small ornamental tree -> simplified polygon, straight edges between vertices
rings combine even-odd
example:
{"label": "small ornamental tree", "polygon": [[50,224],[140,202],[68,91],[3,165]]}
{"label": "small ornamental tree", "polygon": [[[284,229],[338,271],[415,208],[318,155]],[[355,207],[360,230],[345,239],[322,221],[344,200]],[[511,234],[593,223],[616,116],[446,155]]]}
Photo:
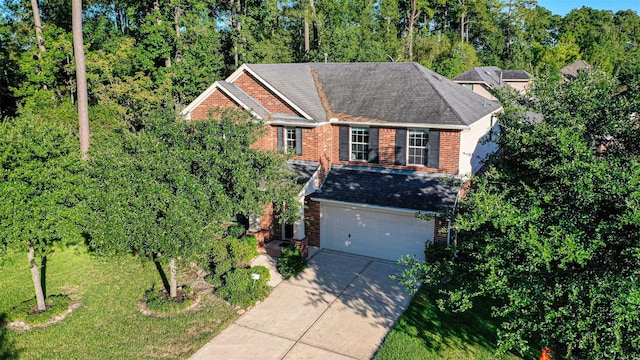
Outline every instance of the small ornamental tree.
{"label": "small ornamental tree", "polygon": [[[236,214],[259,214],[266,203],[294,204],[295,187],[290,176],[285,171],[285,159],[277,155],[250,148],[262,126],[254,122],[244,113],[228,111],[216,120],[201,121],[169,120],[151,120],[138,132],[120,131],[120,144],[97,149],[89,159],[93,190],[90,200],[92,215],[87,228],[90,235],[90,247],[99,255],[120,255],[128,252],[152,261],[170,260],[170,278],[168,291],[171,297],[176,296],[175,260],[204,259],[216,235],[223,232],[222,223],[231,219]],[[297,209],[286,209],[288,215]]]}
{"label": "small ornamental tree", "polygon": [[[640,82],[631,82],[625,86],[594,71],[571,82],[560,83],[538,79],[529,97],[505,99],[499,139],[501,153],[490,161],[490,171],[474,179],[471,191],[462,201],[456,221],[458,240],[457,257],[443,256],[440,260],[415,266],[407,275],[422,277],[428,284],[437,284],[437,276],[452,275],[452,280],[442,290],[445,296],[440,302],[459,310],[469,309],[478,295],[495,299],[494,314],[504,320],[499,333],[500,350],[537,351],[549,347],[558,355],[577,359],[640,358],[640,153]],[[432,269],[447,269],[447,274],[439,274]]]}
{"label": "small ornamental tree", "polygon": [[38,267],[38,259],[53,251],[54,245],[64,245],[81,239],[81,211],[83,180],[83,171],[77,144],[77,135],[66,125],[62,125],[51,119],[44,120],[28,115],[23,115],[11,121],[0,122],[0,246],[25,251],[29,263],[39,312],[46,310],[44,280],[40,278]]}

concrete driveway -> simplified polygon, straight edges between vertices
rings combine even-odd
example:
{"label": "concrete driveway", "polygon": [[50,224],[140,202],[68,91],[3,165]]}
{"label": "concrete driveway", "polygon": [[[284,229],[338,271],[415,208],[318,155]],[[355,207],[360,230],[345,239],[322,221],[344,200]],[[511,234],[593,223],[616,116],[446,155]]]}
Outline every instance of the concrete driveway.
{"label": "concrete driveway", "polygon": [[375,353],[390,329],[409,303],[411,297],[388,275],[401,272],[403,267],[387,261],[325,250],[321,250],[310,259],[308,268],[296,277],[279,283],[267,299],[248,311],[193,355],[191,359],[304,359],[308,360],[370,359]]}

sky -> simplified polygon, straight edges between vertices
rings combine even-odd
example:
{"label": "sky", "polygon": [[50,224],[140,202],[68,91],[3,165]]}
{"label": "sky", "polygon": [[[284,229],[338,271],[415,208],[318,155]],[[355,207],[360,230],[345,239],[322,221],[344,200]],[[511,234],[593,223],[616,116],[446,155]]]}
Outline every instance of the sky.
{"label": "sky", "polygon": [[634,10],[640,15],[640,0],[538,0],[538,5],[550,10],[552,13],[564,16],[574,8],[580,8],[584,6],[599,10],[612,10],[614,13],[620,10],[625,10],[629,9]]}

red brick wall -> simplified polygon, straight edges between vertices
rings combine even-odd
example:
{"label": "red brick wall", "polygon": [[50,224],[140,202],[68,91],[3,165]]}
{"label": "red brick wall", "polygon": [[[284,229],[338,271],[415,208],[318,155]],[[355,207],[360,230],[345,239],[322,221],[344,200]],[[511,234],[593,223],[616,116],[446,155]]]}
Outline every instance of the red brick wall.
{"label": "red brick wall", "polygon": [[271,112],[277,113],[298,114],[294,109],[283,101],[274,93],[263,85],[251,75],[245,72],[236,79],[233,83],[255,99],[259,103]]}
{"label": "red brick wall", "polygon": [[460,131],[456,130],[441,130],[440,135],[440,158],[439,163],[441,172],[448,174],[458,174],[459,170],[460,148]]}
{"label": "red brick wall", "polygon": [[266,125],[264,134],[258,140],[258,141],[251,145],[251,148],[257,149],[268,150],[277,150],[277,127],[273,126]]}
{"label": "red brick wall", "polygon": [[209,110],[214,110],[218,108],[240,108],[240,106],[233,100],[225,94],[218,90],[216,90],[199,105],[191,111],[191,119],[200,120],[205,120],[208,118]]}
{"label": "red brick wall", "polygon": [[331,153],[331,159],[332,163],[357,165],[376,166],[390,168],[415,170],[433,172],[440,172],[448,174],[458,174],[459,168],[460,131],[456,130],[441,130],[440,137],[440,148],[439,169],[425,167],[423,166],[405,166],[395,165],[395,141],[396,129],[392,128],[380,128],[379,133],[379,164],[348,161],[339,161],[339,125],[332,125],[332,131],[334,135],[332,141],[333,150]]}
{"label": "red brick wall", "polygon": [[320,246],[320,203],[309,198],[313,195],[310,195],[305,198],[304,204],[305,208],[304,210],[306,223],[305,226],[305,234],[308,241],[308,246]]}

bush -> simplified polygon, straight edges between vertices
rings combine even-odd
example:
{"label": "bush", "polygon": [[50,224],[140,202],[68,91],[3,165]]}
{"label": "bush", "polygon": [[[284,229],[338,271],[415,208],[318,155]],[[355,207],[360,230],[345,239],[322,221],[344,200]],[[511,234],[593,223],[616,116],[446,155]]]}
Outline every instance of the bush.
{"label": "bush", "polygon": [[[241,268],[235,269],[228,273],[224,278],[224,285],[217,289],[215,295],[234,305],[244,307],[253,306],[256,302],[265,298],[269,293],[271,288],[267,284],[270,278],[269,270],[263,266],[258,266],[251,268]],[[252,274],[260,274],[259,280],[252,280]]]}
{"label": "bush", "polygon": [[307,267],[307,260],[302,257],[301,249],[293,245],[282,247],[282,256],[278,260],[276,264],[277,269],[284,279],[287,279],[291,277],[296,275]]}
{"label": "bush", "polygon": [[223,239],[215,241],[211,250],[209,261],[209,266],[212,273],[205,279],[216,288],[223,285],[223,276],[233,269],[238,268],[248,267],[252,259],[258,255],[257,248],[257,240],[255,236],[244,236],[241,240],[234,237],[228,236]]}
{"label": "bush", "polygon": [[240,239],[245,236],[246,232],[246,230],[244,226],[239,224],[237,225],[233,225],[228,227],[227,230],[227,237],[231,237],[233,238]]}

